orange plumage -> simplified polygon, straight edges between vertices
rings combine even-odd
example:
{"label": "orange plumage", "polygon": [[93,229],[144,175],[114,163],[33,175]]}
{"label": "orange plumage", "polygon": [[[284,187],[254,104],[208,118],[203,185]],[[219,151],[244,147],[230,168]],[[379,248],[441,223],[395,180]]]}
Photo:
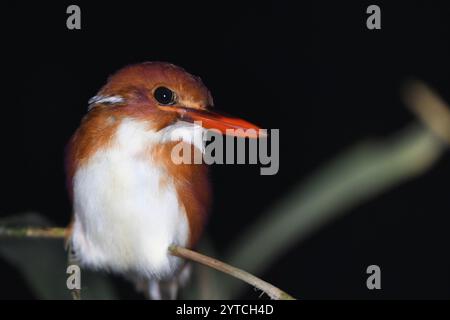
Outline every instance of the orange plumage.
{"label": "orange plumage", "polygon": [[[73,201],[74,215],[69,238],[80,264],[91,268],[108,270],[122,274],[138,282],[144,281],[149,284],[147,288],[152,298],[174,298],[184,267],[179,258],[168,255],[167,248],[172,243],[189,247],[195,246],[203,230],[210,201],[210,191],[207,168],[204,164],[175,164],[171,157],[172,149],[179,143],[191,144],[190,136],[194,134],[192,121],[204,120],[204,130],[216,127],[223,132],[230,128],[258,128],[242,120],[220,116],[209,111],[213,104],[211,95],[200,79],[171,64],[158,62],[149,62],[126,67],[116,73],[90,102],[89,111],[69,143],[66,162],[69,192]],[[202,148],[193,143],[189,148]],[[174,136],[174,130],[180,130],[180,134]]]}

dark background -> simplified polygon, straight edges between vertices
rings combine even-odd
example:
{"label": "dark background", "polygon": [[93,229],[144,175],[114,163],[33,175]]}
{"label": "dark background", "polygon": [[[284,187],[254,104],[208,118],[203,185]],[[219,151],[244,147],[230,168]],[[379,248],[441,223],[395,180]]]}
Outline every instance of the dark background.
{"label": "dark background", "polygon": [[[280,172],[274,176],[260,176],[258,166],[213,166],[212,173],[215,194],[213,212],[207,230],[219,252],[225,250],[230,239],[242,233],[263,211],[342,150],[363,139],[388,137],[415,120],[400,100],[399,89],[404,80],[412,76],[424,80],[450,102],[450,12],[443,2],[417,1],[309,1],[258,3],[207,2],[187,1],[183,4],[154,1],[113,3],[76,1],[72,3],[35,3],[2,4],[1,74],[2,78],[1,111],[2,162],[0,216],[29,211],[39,211],[58,225],[68,224],[71,210],[65,187],[63,166],[64,146],[86,111],[87,101],[104,83],[108,75],[127,64],[149,60],[170,61],[201,77],[212,92],[218,109],[245,118],[266,128],[280,128]],[[450,152],[429,172],[359,206],[292,248],[262,276],[293,295],[307,299],[388,298],[450,298],[450,257],[448,253],[450,221]],[[14,267],[0,261],[0,298],[34,298]],[[379,264],[382,270],[382,290],[367,291],[365,268],[371,264]],[[66,29],[66,9],[69,4],[79,4],[82,11],[82,30],[70,31]],[[382,14],[382,30],[371,31],[366,28],[366,9],[369,4],[379,4]],[[136,297],[130,287],[116,279],[124,298]],[[257,294],[250,288],[242,298],[256,298]]]}

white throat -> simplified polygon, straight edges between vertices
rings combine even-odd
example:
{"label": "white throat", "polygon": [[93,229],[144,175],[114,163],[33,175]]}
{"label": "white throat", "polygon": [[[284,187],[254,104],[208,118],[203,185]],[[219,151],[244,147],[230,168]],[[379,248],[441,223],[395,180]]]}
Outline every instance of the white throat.
{"label": "white throat", "polygon": [[193,144],[201,150],[203,130],[192,124],[185,122],[178,122],[158,132],[150,130],[146,122],[127,119],[120,124],[116,133],[108,147],[98,151],[74,174],[74,210],[75,218],[72,241],[74,250],[81,263],[87,266],[119,272],[131,271],[147,277],[163,278],[172,274],[178,268],[179,260],[167,254],[167,247],[173,243],[186,246],[189,236],[189,228],[185,210],[178,196],[172,181],[166,183],[168,175],[164,168],[152,159],[149,151],[157,144],[167,141],[182,141]]}

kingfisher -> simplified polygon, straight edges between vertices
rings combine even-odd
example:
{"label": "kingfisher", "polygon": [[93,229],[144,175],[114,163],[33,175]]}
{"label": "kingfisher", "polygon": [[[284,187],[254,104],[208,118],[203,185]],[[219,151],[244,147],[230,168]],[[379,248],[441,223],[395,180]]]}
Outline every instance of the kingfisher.
{"label": "kingfisher", "polygon": [[169,255],[168,247],[173,244],[189,248],[195,247],[202,233],[209,212],[211,192],[207,166],[203,163],[179,163],[173,161],[172,149],[178,144],[184,144],[194,151],[204,152],[204,148],[193,138],[199,131],[216,130],[224,134],[250,138],[259,138],[260,127],[241,119],[213,112],[213,98],[199,77],[190,74],[180,67],[164,62],[146,62],[125,67],[109,77],[108,81],[89,102],[88,111],[68,144],[66,155],[67,183],[73,211],[67,239],[77,263],[84,267],[119,274],[132,281],[152,299],[176,299],[179,286],[186,282],[190,272],[189,266],[179,258]]}

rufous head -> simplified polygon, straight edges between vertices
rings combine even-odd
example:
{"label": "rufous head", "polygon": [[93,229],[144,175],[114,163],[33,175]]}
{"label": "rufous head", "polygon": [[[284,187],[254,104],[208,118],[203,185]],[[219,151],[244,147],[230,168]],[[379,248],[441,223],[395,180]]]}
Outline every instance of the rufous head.
{"label": "rufous head", "polygon": [[242,133],[242,130],[236,135],[244,137],[256,138],[258,135],[258,127],[241,119],[224,116],[212,111],[213,101],[211,94],[199,77],[193,76],[181,68],[169,63],[161,62],[147,62],[139,64],[128,66],[120,70],[110,77],[106,85],[89,102],[89,112],[105,112],[115,117],[132,117],[142,119],[151,120],[156,129],[161,129],[177,120],[192,121],[199,122],[205,129],[215,129],[225,134],[230,134],[228,129],[253,129],[257,134],[251,133]]}

